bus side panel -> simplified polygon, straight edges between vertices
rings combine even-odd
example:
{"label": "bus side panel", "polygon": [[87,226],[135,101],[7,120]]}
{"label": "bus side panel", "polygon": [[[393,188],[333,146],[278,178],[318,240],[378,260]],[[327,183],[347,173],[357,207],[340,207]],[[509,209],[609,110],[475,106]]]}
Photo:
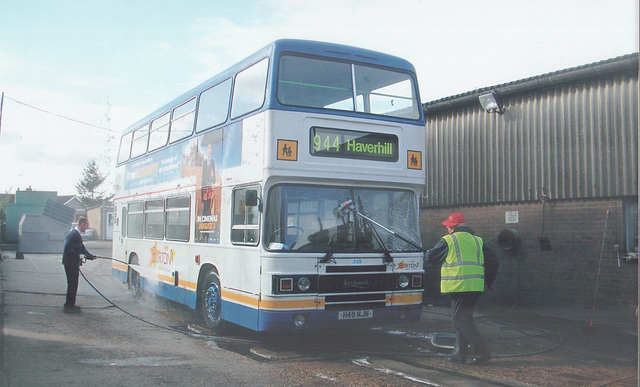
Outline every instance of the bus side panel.
{"label": "bus side panel", "polygon": [[146,291],[151,292],[165,298],[187,306],[193,309],[196,309],[196,293],[187,290],[176,286],[164,283],[155,284],[145,278],[141,278],[141,287]]}
{"label": "bus side panel", "polygon": [[[193,309],[196,309],[196,293],[183,288],[177,287],[173,285],[143,277],[140,277],[140,288],[147,292],[152,293],[187,306]],[[127,271],[124,271],[119,268],[112,268],[112,276],[116,277],[124,283],[128,281],[127,275],[128,275]]]}
{"label": "bus side panel", "polygon": [[258,330],[259,313],[256,309],[230,302],[223,299],[222,304],[222,317],[225,321],[253,330]]}
{"label": "bus side panel", "polygon": [[127,281],[127,272],[125,271],[123,271],[118,268],[112,267],[112,276],[113,276],[117,278],[124,283],[128,282]]}

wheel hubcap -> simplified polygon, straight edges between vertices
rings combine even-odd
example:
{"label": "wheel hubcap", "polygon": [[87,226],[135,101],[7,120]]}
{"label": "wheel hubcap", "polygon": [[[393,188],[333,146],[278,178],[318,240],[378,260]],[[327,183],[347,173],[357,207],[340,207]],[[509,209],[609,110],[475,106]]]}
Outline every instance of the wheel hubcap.
{"label": "wheel hubcap", "polygon": [[205,309],[209,319],[212,321],[217,320],[219,312],[220,294],[218,287],[212,282],[207,289],[204,295]]}

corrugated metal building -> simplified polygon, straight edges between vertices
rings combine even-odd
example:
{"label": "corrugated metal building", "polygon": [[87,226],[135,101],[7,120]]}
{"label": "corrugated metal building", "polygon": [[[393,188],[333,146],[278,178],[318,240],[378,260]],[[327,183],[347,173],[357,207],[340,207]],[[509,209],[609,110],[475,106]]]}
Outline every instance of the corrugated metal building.
{"label": "corrugated metal building", "polygon": [[[510,236],[518,236],[521,242],[518,249],[509,248],[503,259],[500,280],[519,302],[586,301],[591,297],[637,304],[637,242],[638,148],[638,53],[600,62],[482,89],[431,102],[425,104],[427,140],[426,168],[427,184],[422,201],[423,242],[430,247],[445,232],[440,223],[450,212],[459,211],[466,215],[472,227],[488,241],[507,228]],[[605,274],[609,274],[611,289],[587,290],[595,284],[601,255]],[[488,112],[480,105],[479,96],[494,96],[498,105]],[[618,255],[629,262],[617,267]],[[535,275],[525,278],[528,270],[538,271]]]}

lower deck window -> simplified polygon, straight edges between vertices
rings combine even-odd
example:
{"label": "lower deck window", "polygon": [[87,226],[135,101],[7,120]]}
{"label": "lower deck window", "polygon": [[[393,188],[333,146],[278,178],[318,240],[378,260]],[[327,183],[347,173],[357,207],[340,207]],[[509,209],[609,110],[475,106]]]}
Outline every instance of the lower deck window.
{"label": "lower deck window", "polygon": [[166,240],[184,241],[188,241],[189,239],[190,198],[187,196],[181,197],[168,198],[166,204]]}
{"label": "lower deck window", "polygon": [[129,203],[128,208],[126,226],[127,224],[127,236],[131,238],[143,238],[144,218],[144,202],[139,202],[137,203]]}
{"label": "lower deck window", "polygon": [[231,238],[233,243],[238,244],[242,244],[257,245],[259,240],[259,213],[258,206],[247,206],[245,198],[248,191],[253,191],[257,190],[257,187],[236,189],[233,194],[233,220]]}
{"label": "lower deck window", "polygon": [[122,213],[123,223],[122,222],[123,234],[126,227],[126,236],[130,238],[144,239],[154,239],[159,240],[163,239],[175,241],[188,241],[190,234],[190,196],[181,196],[179,197],[171,197],[166,199],[157,199],[140,202],[129,203]]}
{"label": "lower deck window", "polygon": [[145,204],[145,237],[151,239],[162,239],[164,236],[164,201],[161,199],[158,200],[148,201]]}

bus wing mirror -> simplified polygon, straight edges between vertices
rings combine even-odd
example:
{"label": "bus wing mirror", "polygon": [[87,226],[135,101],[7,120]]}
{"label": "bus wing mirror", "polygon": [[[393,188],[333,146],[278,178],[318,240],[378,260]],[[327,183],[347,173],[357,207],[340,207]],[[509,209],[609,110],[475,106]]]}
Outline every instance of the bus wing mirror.
{"label": "bus wing mirror", "polygon": [[258,195],[257,190],[249,190],[245,191],[245,205],[249,207],[253,207],[258,206]]}

